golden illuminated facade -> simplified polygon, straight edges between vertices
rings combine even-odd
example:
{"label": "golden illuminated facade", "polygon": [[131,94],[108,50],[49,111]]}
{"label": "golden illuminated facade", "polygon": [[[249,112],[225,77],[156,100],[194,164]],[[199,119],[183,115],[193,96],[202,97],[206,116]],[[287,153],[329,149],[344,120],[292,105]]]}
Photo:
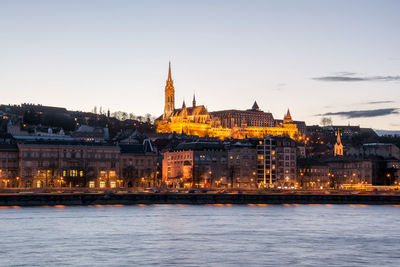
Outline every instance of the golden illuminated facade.
{"label": "golden illuminated facade", "polygon": [[157,132],[162,133],[184,133],[190,135],[217,137],[221,139],[230,138],[242,139],[248,137],[262,138],[264,135],[281,136],[288,136],[294,139],[299,139],[300,135],[297,126],[292,120],[289,109],[283,121],[277,125],[274,120],[272,114],[260,111],[256,102],[255,102],[251,110],[244,111],[236,110],[220,111],[209,113],[204,105],[196,105],[195,95],[193,98],[192,107],[187,107],[184,100],[181,109],[175,109],[175,92],[171,72],[171,64],[169,64],[168,78],[166,82],[165,91],[165,101],[164,114],[156,120]]}
{"label": "golden illuminated facade", "polygon": [[337,132],[337,140],[334,146],[334,156],[343,156],[343,145],[341,141],[339,129]]}

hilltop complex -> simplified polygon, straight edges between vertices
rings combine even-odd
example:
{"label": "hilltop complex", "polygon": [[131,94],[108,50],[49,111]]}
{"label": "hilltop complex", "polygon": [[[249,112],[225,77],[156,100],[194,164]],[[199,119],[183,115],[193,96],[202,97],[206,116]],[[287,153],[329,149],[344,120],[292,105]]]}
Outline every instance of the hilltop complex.
{"label": "hilltop complex", "polygon": [[165,88],[165,106],[163,115],[156,119],[157,132],[162,133],[184,133],[190,135],[216,137],[221,139],[232,138],[238,139],[251,138],[261,138],[265,135],[276,136],[288,136],[296,140],[302,139],[303,135],[302,128],[305,128],[305,122],[293,122],[289,109],[283,120],[274,120],[272,113],[261,111],[256,101],[254,103],[251,109],[247,110],[226,110],[211,112],[210,113],[204,105],[197,105],[195,97],[193,95],[192,107],[187,107],[184,100],[181,108],[175,108],[175,89],[173,83],[171,72],[171,64],[169,63],[168,77]]}

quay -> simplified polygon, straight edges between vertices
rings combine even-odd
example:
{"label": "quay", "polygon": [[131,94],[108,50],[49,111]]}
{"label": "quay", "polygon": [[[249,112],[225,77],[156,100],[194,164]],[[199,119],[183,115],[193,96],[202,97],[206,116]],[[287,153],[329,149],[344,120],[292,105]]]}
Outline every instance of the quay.
{"label": "quay", "polygon": [[400,205],[400,195],[395,194],[391,195],[379,194],[289,194],[229,194],[203,193],[121,193],[71,193],[67,194],[63,193],[26,193],[22,194],[15,193],[11,194],[0,194],[0,206],[55,206],[59,205],[70,206],[109,205],[134,205],[143,204],[147,205],[156,204],[182,204],[195,205],[218,204],[235,204],[239,205],[254,204],[353,204],[376,205]]}

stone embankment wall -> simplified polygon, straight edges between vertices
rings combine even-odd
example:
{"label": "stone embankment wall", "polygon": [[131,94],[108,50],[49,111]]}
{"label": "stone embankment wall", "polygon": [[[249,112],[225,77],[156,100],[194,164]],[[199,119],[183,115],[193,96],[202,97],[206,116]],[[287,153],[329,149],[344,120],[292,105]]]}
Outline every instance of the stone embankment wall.
{"label": "stone embankment wall", "polygon": [[192,205],[215,204],[362,204],[381,205],[385,204],[390,205],[400,205],[400,195],[349,195],[333,194],[327,195],[307,194],[303,195],[275,194],[169,194],[155,194],[151,193],[149,194],[8,194],[0,195],[0,206],[44,206],[67,205],[118,205],[155,204],[188,204]]}

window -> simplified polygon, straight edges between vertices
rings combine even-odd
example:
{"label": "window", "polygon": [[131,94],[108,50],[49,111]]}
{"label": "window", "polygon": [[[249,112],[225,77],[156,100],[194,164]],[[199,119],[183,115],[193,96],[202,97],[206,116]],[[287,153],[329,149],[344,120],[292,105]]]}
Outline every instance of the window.
{"label": "window", "polygon": [[89,188],[94,188],[95,186],[95,182],[94,181],[90,181],[89,184]]}
{"label": "window", "polygon": [[105,188],[105,181],[100,181],[100,188]]}
{"label": "window", "polygon": [[112,188],[116,188],[116,182],[115,181],[111,181],[110,184],[111,189]]}

